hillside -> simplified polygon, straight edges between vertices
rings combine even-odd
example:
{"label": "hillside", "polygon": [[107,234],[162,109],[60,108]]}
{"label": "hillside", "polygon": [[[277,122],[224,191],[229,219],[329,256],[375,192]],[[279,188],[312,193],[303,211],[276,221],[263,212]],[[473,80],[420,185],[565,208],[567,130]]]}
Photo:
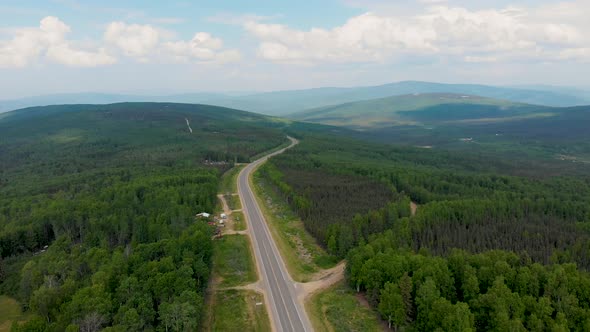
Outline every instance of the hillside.
{"label": "hillside", "polygon": [[[453,149],[472,152],[509,160],[526,158],[548,162],[556,171],[559,167],[576,168],[575,163],[590,164],[590,133],[587,129],[587,125],[590,121],[590,106],[563,108],[531,105],[475,96],[450,94],[412,94],[350,103],[308,110],[290,115],[292,119],[346,127],[357,131],[356,137],[387,143],[414,145],[427,148]],[[559,160],[562,166],[556,165],[550,160]]]}
{"label": "hillside", "polygon": [[229,98],[229,95],[212,93],[201,93],[183,94],[167,95],[163,96],[151,95],[117,94],[105,93],[65,93],[63,94],[57,94],[34,96],[16,99],[0,101],[0,113],[8,111],[31,107],[55,105],[70,104],[107,104],[127,102],[160,102],[183,103],[195,103],[208,104],[204,102],[213,99],[220,99]]}
{"label": "hillside", "polygon": [[493,158],[514,164],[518,160],[526,160],[531,164],[526,167],[520,167],[518,172],[527,173],[533,168],[543,165],[546,169],[546,173],[557,174],[567,170],[581,175],[587,174],[590,163],[590,132],[587,128],[590,121],[590,106],[558,109],[551,116],[529,117],[516,117],[508,121],[458,121],[453,123],[439,124],[430,126],[416,125],[381,127],[359,132],[357,136],[370,140],[387,143],[412,145],[428,149],[461,151],[461,153],[472,153]]}
{"label": "hillside", "polygon": [[470,84],[450,84],[410,81],[404,81],[384,85],[342,88],[331,87],[299,90],[278,91],[259,93],[193,93],[152,96],[106,94],[90,93],[52,95],[0,101],[0,112],[27,107],[57,104],[104,103],[112,103],[125,101],[144,102],[166,102],[199,103],[233,108],[270,115],[284,115],[308,109],[372,99],[411,94],[445,93],[467,95],[473,95],[522,103],[552,106],[572,106],[590,104],[590,93],[577,90],[563,89],[556,88],[552,90],[523,87],[500,87]]}
{"label": "hillside", "polygon": [[[385,319],[392,321],[403,329],[421,331],[469,331],[586,330],[590,323],[590,275],[587,271],[590,267],[590,180],[588,170],[578,176],[566,172],[554,173],[541,161],[531,158],[488,157],[477,152],[473,153],[371,144],[324,135],[305,137],[297,147],[272,159],[259,170],[260,176],[286,202],[302,221],[306,228],[331,254],[347,258],[346,279],[351,292],[358,293]],[[326,304],[326,309],[341,312],[342,305],[337,300]],[[336,325],[342,317],[332,317],[329,322]]]}
{"label": "hillside", "polygon": [[472,121],[488,119],[505,120],[520,117],[549,116],[553,108],[518,103],[502,100],[469,95],[441,93],[425,94],[413,94],[361,101],[313,109],[291,114],[290,117],[297,120],[358,128],[379,128],[397,125],[412,125],[449,123],[461,121]]}
{"label": "hillside", "polygon": [[[107,105],[80,105],[37,107],[2,114],[0,120],[0,293],[18,300],[32,319],[26,328],[42,331],[91,330],[89,326],[111,326],[114,331],[164,330],[172,319],[181,331],[199,329],[212,260],[212,229],[205,223],[195,223],[194,214],[203,211],[214,212],[217,206],[217,192],[221,176],[235,161],[246,162],[253,156],[282,144],[287,140],[281,128],[289,123],[247,112],[202,105],[159,103],[124,103]],[[183,308],[179,314],[174,308]]]}

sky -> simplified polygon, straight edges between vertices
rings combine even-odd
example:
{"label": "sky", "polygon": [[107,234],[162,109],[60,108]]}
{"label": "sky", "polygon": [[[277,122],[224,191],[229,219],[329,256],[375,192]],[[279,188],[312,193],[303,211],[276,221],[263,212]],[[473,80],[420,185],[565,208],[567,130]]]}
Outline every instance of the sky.
{"label": "sky", "polygon": [[191,92],[268,91],[334,86],[376,85],[404,80],[501,85],[559,85],[590,89],[590,0],[559,1],[539,0],[470,0],[314,0],[201,1],[109,0],[94,1],[74,0],[1,0],[0,5],[0,99],[58,93],[96,92],[146,94],[166,94]]}

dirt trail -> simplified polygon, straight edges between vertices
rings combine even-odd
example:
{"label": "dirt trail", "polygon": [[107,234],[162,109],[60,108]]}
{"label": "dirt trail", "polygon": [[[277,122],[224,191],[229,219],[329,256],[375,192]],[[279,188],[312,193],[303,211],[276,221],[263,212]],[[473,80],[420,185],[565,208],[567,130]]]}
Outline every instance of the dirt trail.
{"label": "dirt trail", "polygon": [[190,125],[188,118],[185,118],[187,126],[191,134],[193,133],[193,131]]}
{"label": "dirt trail", "polygon": [[[355,296],[358,302],[363,306],[373,311],[374,309],[369,303],[366,297],[366,293],[357,293]],[[387,331],[391,331],[386,320],[382,319],[379,319],[379,323],[382,330],[382,331],[386,332]]]}
{"label": "dirt trail", "polygon": [[260,285],[260,281],[256,281],[256,282],[250,284],[239,286],[221,288],[217,288],[217,290],[228,290],[232,289],[237,290],[251,290],[259,293],[264,294],[264,290],[262,286]]}
{"label": "dirt trail", "polygon": [[229,216],[232,212],[232,211],[229,207],[225,198],[223,194],[218,194],[217,197],[221,200],[222,204],[223,210],[224,213]]}
{"label": "dirt trail", "polygon": [[241,209],[237,210],[231,210],[228,205],[226,200],[223,194],[218,194],[217,196],[220,200],[222,202],[223,212],[227,217],[224,221],[225,227],[223,227],[222,232],[223,235],[230,235],[234,234],[249,235],[248,230],[238,231],[235,230],[235,221],[231,216],[233,212],[241,211]]}
{"label": "dirt trail", "polygon": [[414,216],[416,214],[418,206],[415,202],[411,201],[410,203],[411,215]]}
{"label": "dirt trail", "polygon": [[236,235],[234,234],[243,235],[248,235],[248,231],[244,230],[242,231],[238,231],[234,230],[224,229],[223,231],[223,235]]}

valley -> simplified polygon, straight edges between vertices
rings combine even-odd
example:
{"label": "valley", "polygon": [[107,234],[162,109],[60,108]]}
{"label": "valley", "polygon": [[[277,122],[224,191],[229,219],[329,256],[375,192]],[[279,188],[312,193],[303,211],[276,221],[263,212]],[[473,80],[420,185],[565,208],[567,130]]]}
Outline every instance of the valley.
{"label": "valley", "polygon": [[590,331],[590,33],[590,0],[495,1],[483,0],[186,1],[3,0],[0,6],[0,332],[547,332]]}
{"label": "valley", "polygon": [[[587,125],[588,106],[565,108],[537,106],[463,94],[440,93],[395,96],[294,113],[289,120],[213,106],[164,103],[127,103],[107,105],[73,105],[38,107],[6,113],[0,120],[1,186],[0,214],[1,292],[25,311],[4,325],[26,331],[38,325],[47,330],[84,328],[98,319],[101,325],[123,330],[175,328],[189,330],[356,330],[376,331],[390,328],[491,330],[512,327],[574,328],[586,324],[590,228]],[[219,231],[193,216],[200,212],[228,215]],[[491,303],[492,296],[508,299],[520,310],[506,315],[506,307]],[[568,278],[573,281],[560,289],[553,279]],[[555,294],[573,299],[568,306],[560,305]],[[540,319],[542,304],[549,313]]]}

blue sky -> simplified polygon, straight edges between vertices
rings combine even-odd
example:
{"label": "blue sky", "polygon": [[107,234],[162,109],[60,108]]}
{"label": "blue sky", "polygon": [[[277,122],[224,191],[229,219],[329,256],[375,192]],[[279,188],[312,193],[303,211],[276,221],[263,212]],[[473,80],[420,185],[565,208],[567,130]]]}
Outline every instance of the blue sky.
{"label": "blue sky", "polygon": [[403,80],[423,80],[443,82],[507,85],[522,84],[546,84],[576,86],[590,89],[590,24],[586,16],[590,11],[590,2],[585,0],[561,1],[511,1],[405,0],[391,1],[369,0],[280,1],[159,1],[3,0],[0,4],[0,99],[6,99],[32,95],[73,92],[164,93],[203,91],[262,91],[329,86],[371,85]]}

